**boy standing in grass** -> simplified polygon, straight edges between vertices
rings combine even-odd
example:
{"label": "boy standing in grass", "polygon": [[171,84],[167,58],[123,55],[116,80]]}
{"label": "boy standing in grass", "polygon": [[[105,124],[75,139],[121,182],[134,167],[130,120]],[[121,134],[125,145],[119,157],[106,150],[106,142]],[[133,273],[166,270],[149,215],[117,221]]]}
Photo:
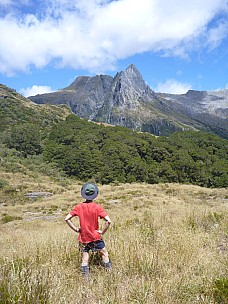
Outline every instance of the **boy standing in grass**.
{"label": "boy standing in grass", "polygon": [[[111,223],[111,221],[109,217],[105,211],[102,206],[92,201],[98,196],[98,188],[94,183],[88,182],[82,186],[81,190],[81,194],[85,201],[76,205],[72,210],[66,217],[65,220],[71,229],[78,233],[79,233],[78,237],[82,250],[82,257],[81,270],[84,275],[89,275],[89,254],[90,250],[93,252],[98,252],[102,259],[105,269],[111,269],[111,262],[110,262],[107,249],[105,248],[105,244],[101,237],[108,229]],[[80,227],[77,229],[71,220],[75,216],[79,216]],[[105,223],[103,229],[99,231],[99,218],[104,219]]]}

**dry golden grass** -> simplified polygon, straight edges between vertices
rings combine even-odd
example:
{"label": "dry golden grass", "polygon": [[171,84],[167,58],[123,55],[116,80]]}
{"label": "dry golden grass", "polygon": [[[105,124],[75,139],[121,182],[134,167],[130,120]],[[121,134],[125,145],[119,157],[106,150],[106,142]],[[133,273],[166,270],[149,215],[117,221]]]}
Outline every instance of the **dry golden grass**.
{"label": "dry golden grass", "polygon": [[217,279],[227,278],[228,228],[227,216],[228,198],[227,189],[208,189],[190,185],[166,184],[153,185],[141,184],[99,185],[100,193],[96,201],[104,206],[111,218],[113,223],[104,237],[113,265],[112,272],[105,272],[99,263],[97,256],[93,255],[90,262],[91,272],[91,280],[85,281],[80,274],[80,254],[74,232],[65,224],[64,218],[74,205],[81,201],[80,191],[81,183],[68,182],[65,188],[46,177],[30,178],[24,176],[4,174],[4,179],[8,178],[11,186],[17,188],[19,193],[34,191],[51,191],[53,196],[36,200],[26,199],[19,205],[7,200],[0,208],[2,218],[4,214],[21,216],[21,220],[16,220],[1,224],[0,249],[1,268],[0,273],[0,303],[65,303],[69,304],[86,303],[90,304],[127,303],[159,304],[216,303],[225,303],[224,297],[220,302],[215,298],[214,284]]}

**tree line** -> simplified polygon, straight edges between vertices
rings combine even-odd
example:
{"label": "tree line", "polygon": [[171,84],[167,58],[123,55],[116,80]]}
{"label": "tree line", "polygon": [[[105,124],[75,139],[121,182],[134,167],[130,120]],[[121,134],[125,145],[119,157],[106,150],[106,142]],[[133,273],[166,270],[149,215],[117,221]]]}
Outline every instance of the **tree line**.
{"label": "tree line", "polygon": [[8,148],[14,148],[22,152],[24,157],[36,154],[42,154],[45,161],[56,165],[68,175],[84,181],[91,179],[103,184],[118,182],[124,183],[139,182],[153,183],[166,182],[189,183],[209,187],[228,187],[228,141],[210,133],[189,131],[179,132],[174,133],[168,137],[156,137],[147,133],[139,133],[123,127],[115,126],[106,126],[87,121],[71,114],[66,120],[56,124],[47,135],[38,126],[31,124],[23,124],[14,128],[6,142]]}

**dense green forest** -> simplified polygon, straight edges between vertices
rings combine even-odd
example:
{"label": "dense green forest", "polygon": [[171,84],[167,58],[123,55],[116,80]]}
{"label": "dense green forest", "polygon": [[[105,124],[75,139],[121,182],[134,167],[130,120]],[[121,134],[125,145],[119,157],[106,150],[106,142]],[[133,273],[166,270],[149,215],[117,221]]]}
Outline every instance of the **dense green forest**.
{"label": "dense green forest", "polygon": [[174,133],[168,137],[156,137],[147,133],[140,133],[121,127],[100,125],[80,118],[74,115],[69,115],[66,120],[56,123],[48,134],[43,134],[42,129],[32,124],[22,124],[12,128],[12,132],[5,142],[8,148],[15,149],[20,152],[20,157],[28,158],[32,155],[42,156],[42,160],[60,169],[68,175],[84,181],[90,179],[103,184],[117,182],[125,183],[138,182],[154,183],[167,182],[189,183],[209,187],[228,187],[228,141],[210,133],[187,131]]}

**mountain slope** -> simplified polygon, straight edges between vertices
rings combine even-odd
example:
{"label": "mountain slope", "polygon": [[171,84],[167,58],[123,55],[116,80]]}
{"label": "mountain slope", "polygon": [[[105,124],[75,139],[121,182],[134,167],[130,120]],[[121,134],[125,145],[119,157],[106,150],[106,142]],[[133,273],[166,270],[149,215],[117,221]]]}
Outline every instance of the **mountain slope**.
{"label": "mountain slope", "polygon": [[228,90],[214,91],[196,91],[190,90],[185,94],[181,95],[163,94],[158,94],[158,96],[164,100],[166,104],[171,106],[175,111],[191,118],[204,124],[208,129],[208,131],[215,133],[223,137],[228,138]]}
{"label": "mountain slope", "polygon": [[[98,75],[93,77],[85,76],[80,76],[69,86],[63,89],[53,93],[39,95],[29,97],[32,101],[38,104],[65,104],[69,106],[75,114],[85,119],[127,127],[135,130],[148,132],[157,135],[168,135],[176,131],[180,131],[190,129],[207,131],[215,133],[228,138],[227,116],[227,99],[205,92],[190,91],[184,95],[157,94],[146,84],[137,68],[132,64],[126,70],[116,74],[114,78],[107,75]],[[214,113],[209,112],[210,107],[205,107],[199,106],[202,102],[214,105]],[[220,108],[220,100],[223,106]],[[223,105],[226,109],[224,112]]]}
{"label": "mountain slope", "polygon": [[11,89],[4,85],[0,84],[0,130],[1,132],[17,124],[26,123],[33,123],[39,125],[42,129],[52,125],[56,122],[63,120],[71,113],[70,109],[63,105],[59,106],[49,105],[38,105],[32,102],[28,99],[19,94],[15,90]]}

